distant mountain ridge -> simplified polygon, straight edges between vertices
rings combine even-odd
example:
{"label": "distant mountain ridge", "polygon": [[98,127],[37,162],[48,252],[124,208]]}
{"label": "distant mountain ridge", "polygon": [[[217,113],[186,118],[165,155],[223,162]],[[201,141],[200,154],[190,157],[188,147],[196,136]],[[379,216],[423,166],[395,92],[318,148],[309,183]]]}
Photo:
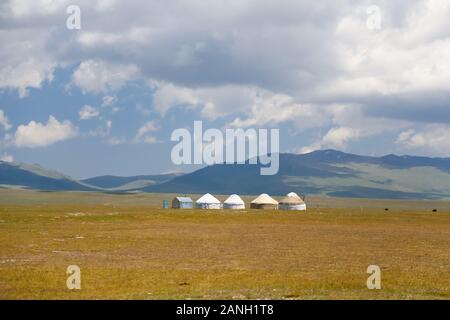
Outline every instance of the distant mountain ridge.
{"label": "distant mountain ridge", "polygon": [[87,191],[91,191],[95,190],[95,187],[90,186],[69,177],[58,172],[46,169],[36,164],[33,165],[20,163],[21,164],[0,161],[0,185],[4,187],[12,186],[32,189],[52,191],[63,191],[68,190]]}
{"label": "distant mountain ridge", "polygon": [[144,175],[125,177],[108,175],[95,177],[87,179],[81,180],[83,183],[100,188],[108,189],[125,190],[138,190],[144,187],[161,183],[168,181],[174,178],[183,175],[178,173],[170,173],[172,174],[150,175]]}
{"label": "distant mountain ridge", "polygon": [[77,180],[53,170],[49,170],[36,164],[13,163],[0,161],[0,187],[11,187],[33,189],[45,191],[94,191],[113,192],[138,191],[144,187],[168,181],[180,175],[180,174],[147,175],[130,177],[101,176],[83,180]]}
{"label": "distant mountain ridge", "polygon": [[392,168],[403,168],[422,167],[426,166],[435,167],[450,173],[450,158],[449,158],[414,156],[404,155],[400,156],[392,154],[378,157],[356,155],[334,150],[323,150],[319,151],[316,151],[302,155],[292,155],[295,156],[301,156],[305,159],[317,160],[320,161],[333,163],[354,162],[375,164],[389,166]]}
{"label": "distant mountain ridge", "polygon": [[220,164],[204,168],[161,184],[144,188],[143,191],[154,192],[181,192],[202,193],[207,192],[227,194],[231,193],[254,194],[265,192],[275,195],[282,195],[292,191],[305,194],[316,194],[339,197],[352,197],[406,199],[437,199],[450,198],[450,158],[434,158],[390,155],[379,157],[360,156],[333,150],[325,150],[304,154],[280,154],[280,168],[278,174],[273,176],[259,176],[259,165],[234,165]]}
{"label": "distant mountain ridge", "polygon": [[118,192],[153,192],[190,193],[204,193],[229,194],[233,193],[250,194],[269,193],[275,195],[282,195],[292,191],[304,194],[316,194],[340,197],[386,198],[397,199],[450,199],[450,158],[438,158],[388,155],[381,157],[361,156],[333,150],[323,150],[305,154],[280,154],[280,170],[276,176],[260,176],[260,165],[243,164],[239,165],[219,164],[203,168],[188,174],[143,175],[130,177],[102,176],[78,181],[67,176],[35,165],[15,164],[0,162],[0,186],[22,186],[26,188],[54,191],[63,190]]}

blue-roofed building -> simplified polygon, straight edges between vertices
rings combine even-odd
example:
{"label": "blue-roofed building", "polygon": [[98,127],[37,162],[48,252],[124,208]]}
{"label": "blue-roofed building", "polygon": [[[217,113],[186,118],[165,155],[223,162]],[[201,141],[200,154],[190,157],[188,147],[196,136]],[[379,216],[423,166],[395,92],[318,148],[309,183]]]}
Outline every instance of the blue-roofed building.
{"label": "blue-roofed building", "polygon": [[189,197],[175,197],[172,201],[172,208],[181,209],[192,209],[193,207],[193,200]]}

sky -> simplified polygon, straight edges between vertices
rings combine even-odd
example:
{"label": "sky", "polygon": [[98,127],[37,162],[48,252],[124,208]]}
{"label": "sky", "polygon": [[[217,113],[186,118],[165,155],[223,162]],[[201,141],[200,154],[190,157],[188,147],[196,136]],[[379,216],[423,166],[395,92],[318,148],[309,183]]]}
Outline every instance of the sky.
{"label": "sky", "polygon": [[[450,157],[450,8],[449,0],[341,0],[325,1],[303,0],[175,1],[121,0],[3,0],[0,4],[0,157],[3,161],[34,163],[80,178],[106,174],[123,175],[151,174],[194,170],[189,166],[178,167],[171,162],[170,153],[176,143],[170,140],[171,133],[178,128],[192,129],[195,120],[202,120],[204,128],[279,128],[281,152],[302,153],[329,148],[365,155],[405,154]],[[80,29],[67,28],[67,22],[74,17],[66,8],[75,4],[80,10]]]}

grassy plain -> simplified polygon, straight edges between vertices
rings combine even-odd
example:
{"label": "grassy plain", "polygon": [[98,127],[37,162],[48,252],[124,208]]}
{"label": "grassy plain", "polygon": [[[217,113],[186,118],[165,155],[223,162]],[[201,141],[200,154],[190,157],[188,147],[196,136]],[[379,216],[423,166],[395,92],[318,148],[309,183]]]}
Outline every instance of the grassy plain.
{"label": "grassy plain", "polygon": [[[172,195],[150,194],[124,195],[67,192],[55,193],[0,189],[0,298],[11,299],[287,299],[450,299],[450,202],[316,198],[307,198],[308,211],[304,213],[276,211],[174,210],[161,208],[162,199],[170,199]],[[66,287],[66,269],[68,265],[80,265],[82,290],[69,291]],[[380,266],[382,271],[382,290],[367,290],[367,267],[373,264]]]}

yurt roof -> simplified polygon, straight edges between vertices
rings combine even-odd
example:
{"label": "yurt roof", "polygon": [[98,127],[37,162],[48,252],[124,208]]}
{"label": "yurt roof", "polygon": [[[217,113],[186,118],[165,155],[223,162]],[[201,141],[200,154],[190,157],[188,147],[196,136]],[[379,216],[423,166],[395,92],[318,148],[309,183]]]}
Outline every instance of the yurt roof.
{"label": "yurt roof", "polygon": [[232,193],[224,202],[224,203],[229,204],[244,204],[244,202],[239,195],[233,194]]}
{"label": "yurt roof", "polygon": [[288,197],[292,197],[301,198],[298,194],[294,192],[291,192],[286,195]]}
{"label": "yurt roof", "polygon": [[210,194],[208,193],[201,197],[195,202],[200,203],[207,203],[216,204],[220,204],[220,201],[216,198]]}
{"label": "yurt roof", "polygon": [[305,204],[303,200],[300,198],[289,196],[287,196],[278,202],[281,204],[296,205],[298,205]]}
{"label": "yurt roof", "polygon": [[258,204],[278,204],[278,202],[267,194],[263,193],[253,200],[251,203]]}
{"label": "yurt roof", "polygon": [[178,201],[183,202],[192,202],[192,199],[189,197],[175,197]]}

